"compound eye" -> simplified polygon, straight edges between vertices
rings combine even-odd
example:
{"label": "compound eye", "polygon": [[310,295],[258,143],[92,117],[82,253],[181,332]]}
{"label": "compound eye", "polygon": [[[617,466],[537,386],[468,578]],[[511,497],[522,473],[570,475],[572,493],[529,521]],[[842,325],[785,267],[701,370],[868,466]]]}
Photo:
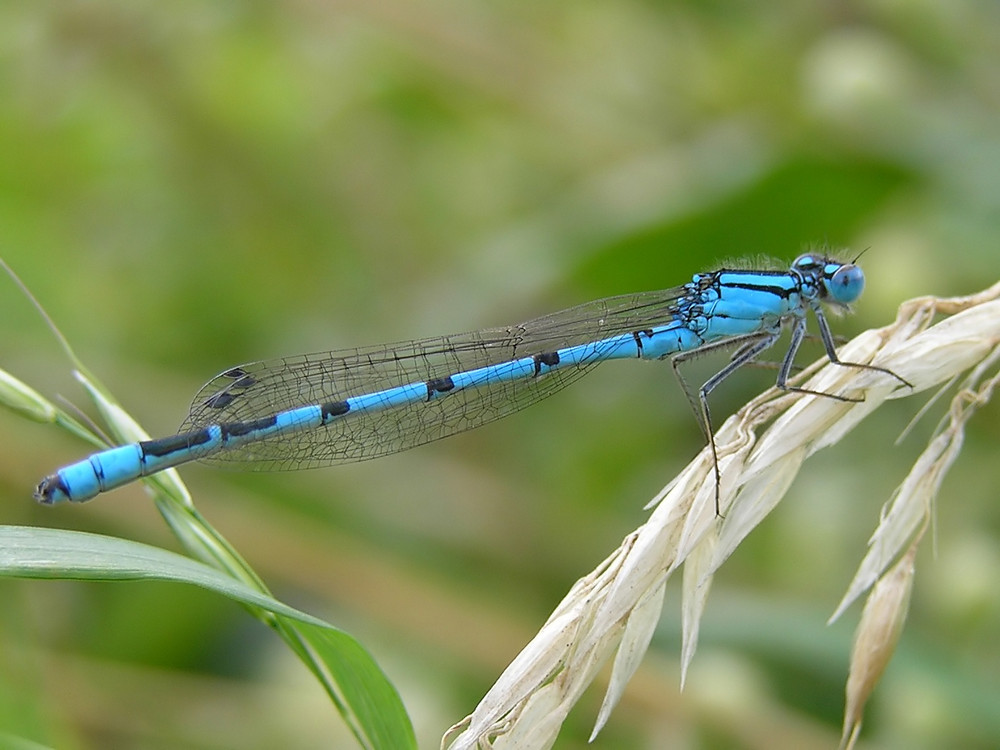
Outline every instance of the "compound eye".
{"label": "compound eye", "polygon": [[864,275],[860,267],[852,264],[846,264],[839,267],[829,278],[827,284],[830,301],[845,305],[852,303],[860,297],[863,291],[865,283]]}

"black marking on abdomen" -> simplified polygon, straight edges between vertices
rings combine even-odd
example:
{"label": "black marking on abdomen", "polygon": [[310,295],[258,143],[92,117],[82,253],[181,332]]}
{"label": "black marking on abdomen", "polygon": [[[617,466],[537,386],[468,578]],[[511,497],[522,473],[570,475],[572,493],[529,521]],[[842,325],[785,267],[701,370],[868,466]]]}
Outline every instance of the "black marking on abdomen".
{"label": "black marking on abdomen", "polygon": [[44,504],[53,504],[55,494],[60,493],[66,497],[70,497],[70,489],[59,474],[55,474],[42,480],[39,485],[35,493],[35,497]]}
{"label": "black marking on abdomen", "polygon": [[431,379],[425,382],[427,392],[427,401],[431,400],[435,393],[446,393],[454,389],[455,386],[451,376]]}
{"label": "black marking on abdomen", "polygon": [[274,426],[277,420],[275,414],[267,417],[263,417],[252,421],[227,423],[220,425],[224,440],[228,437],[239,437],[257,431],[267,429]]}
{"label": "black marking on abdomen", "polygon": [[534,371],[534,375],[537,376],[541,374],[542,366],[553,367],[557,366],[560,361],[560,357],[557,351],[553,351],[532,355]]}
{"label": "black marking on abdomen", "polygon": [[338,401],[334,402],[328,402],[320,405],[322,422],[326,423],[330,419],[344,415],[350,411],[350,404],[346,401]]}
{"label": "black marking on abdomen", "polygon": [[210,442],[212,438],[209,428],[189,432],[166,438],[140,442],[140,447],[144,456],[164,457],[184,449]]}
{"label": "black marking on abdomen", "polygon": [[642,358],[643,345],[641,340],[641,336],[644,335],[651,340],[654,336],[654,330],[650,328],[633,331],[632,334],[637,347],[637,357]]}

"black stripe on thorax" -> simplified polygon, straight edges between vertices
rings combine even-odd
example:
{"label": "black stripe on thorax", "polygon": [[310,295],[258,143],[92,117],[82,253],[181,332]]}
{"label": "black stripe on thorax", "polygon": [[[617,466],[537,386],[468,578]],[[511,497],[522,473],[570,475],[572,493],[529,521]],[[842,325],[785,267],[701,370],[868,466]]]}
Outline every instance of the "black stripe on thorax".
{"label": "black stripe on thorax", "polygon": [[740,282],[726,282],[718,284],[721,287],[767,293],[786,299],[792,295],[799,293],[798,285],[787,289],[781,286]]}

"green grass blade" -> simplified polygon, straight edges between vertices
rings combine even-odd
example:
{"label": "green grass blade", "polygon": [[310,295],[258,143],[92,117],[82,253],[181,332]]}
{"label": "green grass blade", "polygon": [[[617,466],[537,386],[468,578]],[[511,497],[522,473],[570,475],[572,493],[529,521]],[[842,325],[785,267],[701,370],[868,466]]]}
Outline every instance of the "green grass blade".
{"label": "green grass blade", "polygon": [[294,629],[309,646],[313,664],[322,664],[336,685],[338,707],[363,747],[391,750],[415,747],[414,733],[397,692],[373,659],[353,637],[321,620],[282,603],[249,585],[205,564],[160,548],[128,540],[82,532],[14,526],[0,526],[0,576],[39,579],[66,579],[96,581],[156,580],[190,584],[221,594],[253,609],[266,610],[278,618],[275,626],[287,642],[290,628]]}

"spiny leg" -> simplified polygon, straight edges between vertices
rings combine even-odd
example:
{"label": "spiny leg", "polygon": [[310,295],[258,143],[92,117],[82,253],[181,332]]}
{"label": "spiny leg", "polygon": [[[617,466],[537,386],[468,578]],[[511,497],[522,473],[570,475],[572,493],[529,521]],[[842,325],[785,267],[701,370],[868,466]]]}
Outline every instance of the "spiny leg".
{"label": "spiny leg", "polygon": [[[721,517],[720,502],[721,477],[708,398],[709,394],[730,375],[741,367],[751,362],[775,343],[779,335],[776,331],[752,334],[737,338],[705,345],[689,352],[683,352],[671,358],[671,365],[709,445],[713,461],[713,468],[715,479],[715,495],[716,515]],[[734,343],[741,344],[726,365],[706,381],[699,389],[696,399],[678,368],[683,362],[719,349],[732,347]]]}
{"label": "spiny leg", "polygon": [[[848,402],[864,402],[864,397],[852,397],[788,385],[787,380],[794,367],[794,359],[798,349],[806,334],[806,320],[803,316],[797,320],[792,332],[791,343],[779,370],[776,387],[786,391],[803,393]],[[812,309],[816,317],[825,351],[830,362],[835,365],[884,373],[894,378],[907,387],[913,388],[911,383],[889,369],[869,364],[841,361],[837,355],[833,335],[821,308],[817,306]]]}

